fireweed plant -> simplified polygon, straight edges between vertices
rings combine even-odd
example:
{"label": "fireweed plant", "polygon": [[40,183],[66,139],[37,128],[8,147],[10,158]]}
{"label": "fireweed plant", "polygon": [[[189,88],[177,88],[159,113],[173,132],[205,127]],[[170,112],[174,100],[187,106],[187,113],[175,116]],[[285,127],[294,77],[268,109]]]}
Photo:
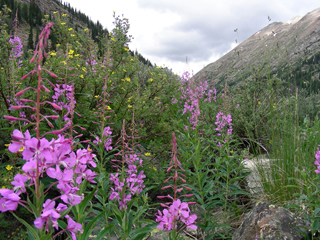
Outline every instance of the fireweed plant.
{"label": "fireweed plant", "polygon": [[[136,146],[134,134],[130,137],[126,134],[125,127],[125,120],[123,124],[121,136],[119,140],[116,144],[116,146],[121,146],[121,150],[113,156],[116,158],[112,160],[113,164],[113,168],[117,171],[115,173],[111,173],[110,178],[110,182],[112,182],[111,192],[109,197],[111,208],[115,218],[112,223],[119,227],[120,231],[115,227],[111,230],[116,233],[119,238],[124,240],[129,239],[141,239],[151,232],[154,226],[153,221],[145,219],[143,220],[139,218],[148,211],[147,197],[143,191],[145,187],[144,182],[145,175],[142,169],[139,173],[138,168],[142,167],[143,160],[134,151]],[[139,200],[142,196],[143,204],[141,207]],[[141,223],[148,224],[142,227]],[[129,138],[131,141],[131,146],[129,146]],[[132,128],[133,133],[136,132]]]}
{"label": "fireweed plant", "polygon": [[182,202],[179,198],[186,197],[192,197],[194,194],[185,194],[178,196],[178,194],[184,190],[192,190],[183,184],[177,184],[179,179],[186,184],[185,175],[180,173],[185,171],[181,166],[180,162],[177,158],[177,144],[175,134],[173,131],[172,136],[172,159],[169,164],[169,167],[167,171],[174,170],[174,176],[171,176],[165,180],[165,183],[171,179],[175,182],[166,186],[162,188],[164,190],[170,188],[172,188],[174,192],[173,196],[169,195],[165,196],[158,196],[159,199],[168,198],[172,200],[172,202],[168,202],[164,204],[161,204],[161,206],[166,208],[162,212],[158,209],[158,215],[156,215],[156,222],[159,222],[158,228],[164,230],[168,232],[168,238],[174,240],[179,239],[179,234],[184,230],[186,231],[191,230],[195,230],[198,228],[195,224],[197,217],[195,214],[191,214],[189,207],[190,204],[195,204],[195,202]]}
{"label": "fireweed plant", "polygon": [[[241,163],[242,159],[235,151],[237,145],[236,141],[232,139],[232,120],[230,114],[225,114],[218,109],[224,104],[217,100],[215,89],[209,90],[206,82],[198,82],[196,88],[189,73],[184,73],[181,91],[182,95],[179,102],[180,106],[184,108],[183,113],[188,116],[185,123],[180,123],[178,145],[180,150],[180,158],[185,166],[188,183],[185,185],[193,189],[193,195],[192,200],[198,203],[197,205],[199,210],[198,215],[197,234],[200,239],[212,239],[217,237],[226,238],[230,237],[230,227],[226,220],[226,213],[237,209],[236,205],[238,194],[248,194],[241,190],[239,183],[245,179],[244,167]],[[214,214],[211,208],[221,208],[223,214],[222,217]],[[212,131],[212,125],[207,125],[208,119],[217,119],[213,123],[215,127]],[[216,117],[211,117],[215,112],[217,112]],[[174,99],[174,104],[178,103],[178,100]],[[210,141],[205,137],[209,135]],[[187,126],[191,124],[191,128]]]}
{"label": "fireweed plant", "polygon": [[[16,98],[22,95],[28,90],[33,90],[37,92],[37,100],[25,99],[19,99],[24,103],[33,103],[35,106],[13,106],[12,109],[17,110],[24,108],[28,108],[37,113],[30,118],[36,122],[33,122],[27,119],[8,116],[3,117],[10,121],[25,121],[35,126],[36,137],[32,137],[28,130],[24,133],[18,130],[14,130],[12,136],[13,140],[9,147],[9,151],[15,153],[20,150],[22,153],[22,157],[26,162],[22,168],[25,174],[17,174],[12,183],[14,189],[1,189],[0,212],[15,211],[19,204],[35,215],[34,228],[13,213],[12,214],[26,226],[30,234],[36,239],[46,239],[55,238],[64,232],[68,232],[74,240],[77,234],[82,232],[82,225],[74,221],[68,214],[72,207],[80,204],[84,197],[83,195],[77,195],[83,181],[94,183],[95,173],[89,169],[89,166],[96,167],[93,157],[92,151],[85,149],[78,149],[76,153],[72,151],[73,145],[73,139],[67,139],[61,134],[64,129],[52,131],[44,133],[40,137],[40,122],[44,120],[49,121],[48,119],[58,119],[57,115],[43,116],[40,112],[40,105],[49,104],[56,110],[62,110],[57,104],[47,101],[40,102],[40,95],[41,91],[50,92],[44,83],[41,75],[42,71],[47,71],[52,78],[58,77],[53,73],[41,67],[42,59],[47,56],[45,50],[50,32],[53,23],[48,23],[39,36],[39,42],[31,62],[35,62],[35,69],[21,78],[24,80],[30,75],[38,74],[38,85],[37,90],[29,86],[16,94]],[[51,199],[46,197],[47,193],[55,185],[61,195]],[[45,174],[49,177],[53,179],[53,183],[45,190],[44,185],[41,181]],[[58,138],[48,141],[44,136],[51,133],[58,135]],[[67,222],[65,229],[61,230],[59,220],[65,218]],[[27,189],[31,191],[31,195],[27,194],[27,201],[19,197],[23,193],[27,193]],[[57,199],[61,199],[62,203],[56,203]],[[47,79],[46,79],[53,88],[55,86]]]}

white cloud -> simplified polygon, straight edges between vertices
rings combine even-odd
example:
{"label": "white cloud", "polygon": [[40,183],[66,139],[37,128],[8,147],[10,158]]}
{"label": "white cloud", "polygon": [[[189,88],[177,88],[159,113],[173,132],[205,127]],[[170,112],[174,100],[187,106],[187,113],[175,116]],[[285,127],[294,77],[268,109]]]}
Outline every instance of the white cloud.
{"label": "white cloud", "polygon": [[[129,19],[130,33],[134,38],[130,46],[131,50],[136,50],[153,63],[160,65],[166,65],[177,73],[181,73],[186,67],[185,59],[188,55],[189,67],[198,72],[202,67],[216,60],[235,46],[235,40],[243,41],[272,22],[277,21],[285,22],[297,15],[302,16],[320,6],[318,0],[232,0],[228,1],[214,0],[157,0],[119,0],[115,1],[95,0],[88,1],[84,0],[69,0],[71,5],[85,13],[95,21],[99,20],[109,31],[113,28],[112,21],[113,11]],[[238,33],[233,31],[238,27]],[[270,15],[271,22],[267,21]]]}

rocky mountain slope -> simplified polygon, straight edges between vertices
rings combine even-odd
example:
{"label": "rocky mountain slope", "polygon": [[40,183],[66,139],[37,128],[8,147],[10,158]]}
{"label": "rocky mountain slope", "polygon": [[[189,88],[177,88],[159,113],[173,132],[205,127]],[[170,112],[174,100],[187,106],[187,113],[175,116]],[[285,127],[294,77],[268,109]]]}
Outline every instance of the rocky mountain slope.
{"label": "rocky mountain slope", "polygon": [[320,59],[320,7],[302,17],[295,17],[286,23],[276,22],[272,23],[254,34],[249,38],[215,62],[208,65],[194,76],[196,80],[204,77],[219,90],[224,86],[227,80],[228,86],[240,87],[244,80],[252,78],[254,72],[258,71],[261,76],[274,76],[286,80],[294,81],[298,86],[305,87],[310,87],[314,90],[319,88],[319,77],[320,69],[319,65]]}

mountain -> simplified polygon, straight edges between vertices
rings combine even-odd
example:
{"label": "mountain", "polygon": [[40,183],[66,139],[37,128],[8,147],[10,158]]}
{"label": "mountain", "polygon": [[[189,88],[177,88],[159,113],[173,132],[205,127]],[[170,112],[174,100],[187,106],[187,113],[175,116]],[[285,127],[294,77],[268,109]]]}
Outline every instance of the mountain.
{"label": "mountain", "polygon": [[258,72],[259,76],[264,77],[276,77],[293,82],[301,87],[309,87],[315,91],[320,88],[319,76],[320,72],[320,7],[302,17],[297,16],[285,23],[279,22],[274,22],[257,32],[219,59],[205,67],[195,75],[195,80],[206,78],[208,82],[216,87],[219,92],[226,83],[230,86],[237,87],[241,86],[244,80],[251,79]]}
{"label": "mountain", "polygon": [[[18,34],[25,48],[34,50],[34,46],[38,37],[43,27],[42,20],[47,14],[49,19],[51,19],[53,15],[57,13],[61,15],[66,14],[68,20],[68,24],[76,31],[87,28],[89,29],[93,40],[96,42],[100,50],[102,36],[108,36],[109,32],[105,27],[104,29],[102,25],[98,20],[96,23],[91,20],[91,18],[73,7],[68,3],[61,0],[0,0],[0,10],[5,4],[12,10],[11,15],[7,22],[8,27],[7,30],[10,31],[13,26],[15,17],[17,16],[18,22],[19,32]],[[147,66],[153,67],[151,62],[136,51],[130,51],[132,56],[137,55],[140,62]]]}

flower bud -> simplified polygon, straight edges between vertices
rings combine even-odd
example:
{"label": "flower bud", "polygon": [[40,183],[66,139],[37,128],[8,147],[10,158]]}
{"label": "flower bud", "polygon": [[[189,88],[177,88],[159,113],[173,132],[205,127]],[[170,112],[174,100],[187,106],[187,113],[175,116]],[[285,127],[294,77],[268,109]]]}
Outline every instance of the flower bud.
{"label": "flower bud", "polygon": [[11,109],[15,110],[19,110],[24,107],[21,106],[11,106]]}
{"label": "flower bud", "polygon": [[51,77],[56,78],[57,78],[57,75],[53,73],[46,69],[44,69],[45,71],[49,73]]}
{"label": "flower bud", "polygon": [[3,116],[4,118],[10,121],[17,121],[18,119],[18,118],[10,116]]}

